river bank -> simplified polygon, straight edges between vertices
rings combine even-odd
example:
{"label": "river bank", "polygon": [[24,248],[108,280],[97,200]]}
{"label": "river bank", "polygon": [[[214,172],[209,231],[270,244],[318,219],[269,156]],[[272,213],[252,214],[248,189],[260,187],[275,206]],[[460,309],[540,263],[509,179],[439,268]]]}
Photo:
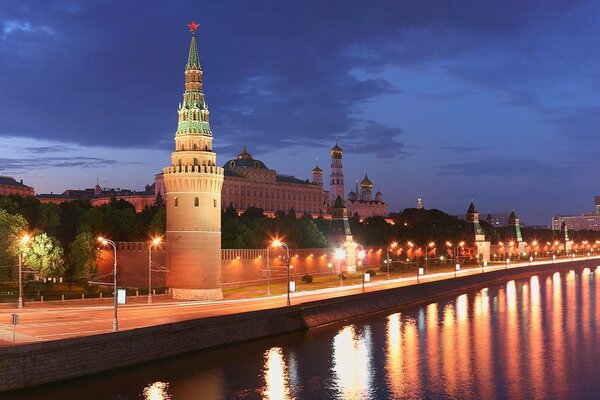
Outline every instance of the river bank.
{"label": "river bank", "polygon": [[399,307],[410,307],[429,302],[434,299],[489,285],[504,280],[545,272],[588,267],[594,267],[600,262],[596,259],[580,259],[576,260],[505,269],[497,269],[476,274],[400,287],[380,290],[265,310],[226,315],[222,315],[130,330],[122,332],[27,344],[19,346],[0,348],[0,390],[5,391],[67,379],[154,360],[196,350],[306,329],[317,327]]}

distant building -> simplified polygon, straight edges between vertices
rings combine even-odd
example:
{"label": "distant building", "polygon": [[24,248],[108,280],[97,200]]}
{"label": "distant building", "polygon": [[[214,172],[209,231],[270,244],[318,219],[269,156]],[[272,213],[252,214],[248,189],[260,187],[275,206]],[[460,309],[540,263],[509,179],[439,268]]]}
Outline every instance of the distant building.
{"label": "distant building", "polygon": [[594,201],[594,213],[573,216],[559,215],[553,216],[551,226],[553,230],[561,230],[563,223],[568,229],[577,231],[580,230],[587,230],[600,231],[600,196],[595,196]]}
{"label": "distant building", "polygon": [[[274,170],[268,168],[265,163],[253,157],[244,145],[242,152],[234,159],[227,161],[223,166],[225,174],[221,196],[221,207],[224,209],[231,206],[240,211],[253,207],[262,209],[268,214],[273,214],[278,211],[286,211],[293,210],[300,214],[306,214],[317,215],[325,213],[327,205],[324,201],[322,178],[319,174],[320,168],[316,168],[312,170],[313,181],[299,179],[292,176],[279,174]],[[162,179],[162,174],[157,174],[155,182],[155,186],[160,194],[164,196],[164,192],[160,193],[160,188],[165,188]]]}
{"label": "distant building", "polygon": [[28,186],[24,184],[22,180],[18,181],[12,177],[6,176],[0,176],[0,196],[14,195],[27,196],[34,196],[35,192],[33,188]]}
{"label": "distant building", "polygon": [[97,183],[95,187],[83,189],[68,189],[60,194],[39,194],[35,197],[42,203],[50,203],[59,204],[65,202],[79,200],[88,200],[92,206],[99,206],[103,204],[108,204],[113,198],[119,200],[125,200],[132,204],[137,212],[141,212],[145,208],[154,205],[156,201],[155,185],[146,185],[145,191],[139,191],[116,188],[103,188]]}
{"label": "distant building", "polygon": [[504,213],[483,213],[481,214],[486,215],[485,220],[485,221],[493,227],[504,227],[509,226],[509,221],[511,213],[506,212]]}
{"label": "distant building", "polygon": [[373,184],[366,173],[365,176],[361,182],[360,186],[356,186],[355,191],[351,191],[348,195],[348,199],[345,201],[345,205],[348,210],[350,215],[357,215],[362,219],[370,217],[379,216],[386,217],[388,214],[388,209],[387,205],[383,200],[383,194],[378,190],[374,197],[372,195]]}
{"label": "distant building", "polygon": [[584,214],[586,215],[574,216],[554,216],[552,220],[552,230],[560,230],[563,223],[568,227],[568,229],[576,231],[581,230],[587,230],[600,231],[600,214]]}

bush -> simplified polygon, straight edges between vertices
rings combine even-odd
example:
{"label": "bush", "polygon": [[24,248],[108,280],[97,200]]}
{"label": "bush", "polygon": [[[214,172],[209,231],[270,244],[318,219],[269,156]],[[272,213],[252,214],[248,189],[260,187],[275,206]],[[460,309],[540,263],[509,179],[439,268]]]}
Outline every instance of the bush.
{"label": "bush", "polygon": [[338,277],[339,279],[343,280],[347,279],[345,275],[341,274],[339,274]]}
{"label": "bush", "polygon": [[372,277],[376,276],[376,274],[375,270],[371,269],[367,270],[366,273],[367,273]]}
{"label": "bush", "polygon": [[305,274],[307,275],[302,276],[301,281],[309,284],[313,282],[313,277],[311,275]]}

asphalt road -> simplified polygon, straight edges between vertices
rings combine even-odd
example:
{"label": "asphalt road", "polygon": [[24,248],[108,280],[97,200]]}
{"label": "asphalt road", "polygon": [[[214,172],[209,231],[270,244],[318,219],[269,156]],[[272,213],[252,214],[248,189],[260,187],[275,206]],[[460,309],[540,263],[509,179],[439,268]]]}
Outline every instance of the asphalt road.
{"label": "asphalt road", "polygon": [[[53,340],[112,332],[113,313],[112,298],[89,302],[78,301],[57,303],[30,303],[20,310],[13,305],[3,305],[0,309],[0,346],[11,346],[13,338],[13,328],[10,322],[12,313],[19,313],[20,321],[16,328],[16,344]],[[286,306],[286,295],[259,298],[202,302],[175,302],[165,297],[157,297],[154,304],[145,304],[145,297],[141,297],[126,305],[121,305],[118,310],[119,330],[126,330],[211,316],[239,313]],[[292,305],[323,299],[360,293],[362,289],[360,285],[338,287],[293,293],[291,297]],[[373,282],[365,284],[365,290],[369,292],[395,287],[417,284],[416,276]],[[455,270],[447,270],[420,277],[421,282],[436,280],[451,279],[455,276]],[[459,270],[458,276],[481,273],[481,267]],[[556,260],[556,262],[574,262],[589,259],[586,257],[563,260]],[[528,267],[529,263],[510,264],[509,268]],[[487,266],[486,272],[506,267],[501,266]],[[549,264],[548,260],[531,263],[531,265]],[[599,255],[591,258],[600,259]]]}

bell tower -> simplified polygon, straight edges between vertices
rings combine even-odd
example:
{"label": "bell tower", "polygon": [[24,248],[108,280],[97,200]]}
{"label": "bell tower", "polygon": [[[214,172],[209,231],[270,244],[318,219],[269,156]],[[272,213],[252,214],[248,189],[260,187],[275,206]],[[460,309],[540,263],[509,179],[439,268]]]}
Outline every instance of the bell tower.
{"label": "bell tower", "polygon": [[168,276],[168,285],[172,290],[173,298],[187,300],[222,300],[221,279],[221,191],[224,175],[223,169],[216,165],[216,156],[212,147],[213,136],[209,123],[209,112],[204,96],[202,85],[203,72],[200,65],[196,40],[196,31],[199,25],[193,22],[188,26],[192,35],[185,72],[185,89],[182,102],[178,109],[178,125],[175,137],[175,151],[171,153],[171,165],[163,169],[167,211],[166,232],[167,262],[170,272]]}
{"label": "bell tower", "polygon": [[331,150],[331,162],[330,185],[330,203],[333,204],[337,201],[337,197],[339,196],[343,202],[345,197],[344,188],[344,180],[342,158],[342,150],[339,146],[336,139],[336,144]]}

